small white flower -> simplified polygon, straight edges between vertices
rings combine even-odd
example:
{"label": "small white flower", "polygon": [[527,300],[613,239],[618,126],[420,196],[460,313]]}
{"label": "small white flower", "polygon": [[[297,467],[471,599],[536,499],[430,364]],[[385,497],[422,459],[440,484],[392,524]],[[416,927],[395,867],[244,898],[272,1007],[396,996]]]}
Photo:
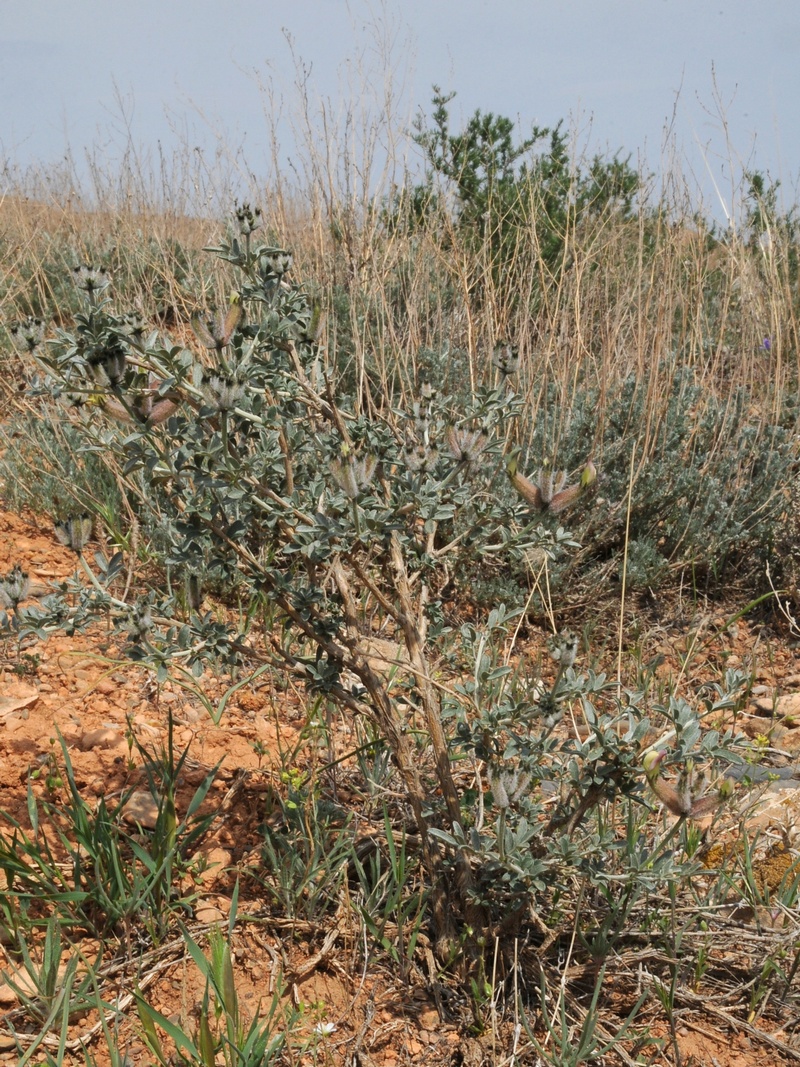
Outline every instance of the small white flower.
{"label": "small white flower", "polygon": [[146,637],[153,627],[153,622],[151,610],[151,605],[148,599],[141,598],[134,607],[128,620],[128,630],[131,640],[138,643]]}
{"label": "small white flower", "polygon": [[22,570],[19,564],[15,564],[13,569],[0,579],[0,603],[3,607],[16,609],[19,603],[27,597],[30,588],[29,575]]}
{"label": "small white flower", "polygon": [[436,450],[428,447],[424,444],[409,440],[406,444],[403,450],[403,458],[408,469],[412,471],[426,471],[432,466],[436,458]]}
{"label": "small white flower", "polygon": [[143,318],[138,312],[134,311],[126,314],[123,318],[123,329],[126,335],[132,339],[136,344],[141,343],[145,333],[146,325]]}
{"label": "small white flower", "polygon": [[262,268],[263,268],[280,277],[289,272],[292,266],[292,256],[289,252],[280,249],[276,249],[264,253],[261,258]]}
{"label": "small white flower", "polygon": [[328,1036],[336,1032],[337,1026],[331,1022],[319,1022],[314,1028],[313,1032],[320,1036]]}
{"label": "small white flower", "polygon": [[125,373],[126,363],[126,354],[119,342],[112,342],[94,351],[89,358],[89,362],[98,377],[106,380],[113,387],[119,386]]}

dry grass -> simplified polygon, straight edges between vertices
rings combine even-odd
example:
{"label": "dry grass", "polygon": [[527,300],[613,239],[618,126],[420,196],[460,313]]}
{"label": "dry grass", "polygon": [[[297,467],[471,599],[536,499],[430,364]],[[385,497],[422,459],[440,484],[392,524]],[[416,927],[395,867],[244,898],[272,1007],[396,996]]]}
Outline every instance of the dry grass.
{"label": "dry grass", "polygon": [[[492,380],[491,352],[500,337],[517,343],[522,361],[516,387],[527,403],[515,433],[530,463],[576,464],[591,454],[602,472],[624,437],[635,441],[634,491],[652,461],[663,456],[678,378],[678,408],[696,427],[681,446],[708,478],[731,482],[736,498],[753,497],[753,511],[775,507],[775,491],[753,492],[746,460],[725,458],[746,427],[756,453],[771,424],[792,430],[797,416],[791,404],[800,376],[794,247],[781,230],[721,234],[690,209],[689,185],[670,174],[669,194],[644,194],[633,217],[611,210],[567,216],[562,231],[565,269],[547,267],[534,202],[529,226],[512,230],[501,272],[492,266],[492,252],[460,228],[452,211],[432,211],[422,225],[393,221],[386,208],[414,183],[405,165],[409,144],[396,134],[396,105],[386,85],[360,117],[300,93],[296,122],[302,157],[294,172],[278,171],[260,188],[250,178],[248,197],[261,205],[269,238],[294,252],[295,276],[314,289],[328,310],[327,359],[352,385],[355,403],[385,409],[410,403],[424,374],[471,391]],[[216,160],[212,167],[187,151],[170,167],[150,168],[131,149],[123,170],[113,174],[94,161],[88,189],[78,189],[73,168],[49,174],[6,175],[6,192],[0,201],[0,300],[5,323],[31,312],[56,323],[68,323],[77,306],[64,278],[78,261],[100,260],[114,273],[117,303],[139,310],[181,344],[192,343],[185,325],[197,304],[218,308],[227,300],[226,281],[202,247],[215,241],[225,224],[223,214],[208,207],[233,202],[244,186],[238,161]],[[645,399],[609,427],[609,411],[633,380]],[[589,403],[592,425],[576,443],[576,413]],[[674,555],[679,568],[695,555]]]}

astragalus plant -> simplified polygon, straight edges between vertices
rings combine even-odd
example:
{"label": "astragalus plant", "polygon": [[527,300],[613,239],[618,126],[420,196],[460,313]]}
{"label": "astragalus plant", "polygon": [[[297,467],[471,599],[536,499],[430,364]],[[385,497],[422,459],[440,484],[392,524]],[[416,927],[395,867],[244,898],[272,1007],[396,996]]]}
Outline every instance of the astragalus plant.
{"label": "astragalus plant", "polygon": [[[365,379],[352,394],[326,347],[323,316],[303,285],[294,280],[290,251],[258,241],[259,215],[245,206],[237,211],[230,236],[212,249],[229,269],[229,294],[218,308],[198,307],[191,319],[194,341],[179,344],[116,305],[112,278],[89,267],[75,272],[86,305],[71,326],[24,350],[33,390],[55,418],[70,421],[88,450],[112,467],[142,540],[158,548],[162,565],[184,580],[130,604],[108,588],[120,569],[113,560],[87,585],[24,613],[19,626],[43,632],[106,612],[126,634],[131,655],[166,672],[230,668],[240,672],[277,662],[352,716],[367,718],[389,748],[421,847],[439,959],[472,961],[473,983],[495,938],[514,934],[534,895],[571,878],[597,872],[598,892],[612,884],[601,874],[614,834],[588,819],[601,805],[641,789],[640,752],[647,728],[638,705],[599,675],[575,673],[573,640],[555,643],[556,682],[526,687],[506,680],[512,669],[498,660],[515,610],[498,608],[486,630],[449,631],[443,601],[455,574],[499,558],[519,563],[569,552],[574,544],[554,516],[590,492],[597,473],[587,456],[575,482],[549,473],[549,455],[535,481],[518,472],[508,430],[521,411],[510,365],[495,366],[496,380],[455,401],[424,379],[402,408]],[[242,625],[200,607],[210,587],[236,592]],[[577,707],[589,730],[585,739],[565,738],[556,728]],[[699,747],[699,735],[678,724],[679,756]],[[374,655],[375,637],[392,640],[398,651],[388,664]],[[440,669],[445,657],[472,680],[448,684]],[[715,752],[716,736],[695,756],[700,763]],[[464,756],[477,768],[468,786],[463,781]],[[255,617],[269,618],[263,631],[250,624]],[[482,810],[493,804],[494,823]]]}

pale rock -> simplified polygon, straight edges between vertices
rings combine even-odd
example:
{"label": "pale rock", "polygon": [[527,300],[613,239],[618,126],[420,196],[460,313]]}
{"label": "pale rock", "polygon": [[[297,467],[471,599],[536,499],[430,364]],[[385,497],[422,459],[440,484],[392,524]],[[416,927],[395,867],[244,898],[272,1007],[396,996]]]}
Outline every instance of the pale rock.
{"label": "pale rock", "polygon": [[768,735],[772,738],[775,727],[772,721],[764,718],[756,714],[753,714],[746,717],[742,723],[742,730],[749,738],[754,739]]}
{"label": "pale rock", "polygon": [[759,715],[779,718],[787,716],[800,716],[800,693],[792,693],[777,697],[771,696],[758,697],[752,704]]}
{"label": "pale rock", "polygon": [[154,829],[157,822],[159,807],[152,794],[146,791],[134,791],[125,804],[123,810],[123,817],[127,822],[136,824],[147,829]]}
{"label": "pale rock", "polygon": [[0,716],[6,716],[13,712],[29,708],[39,700],[39,690],[23,684],[13,684],[5,688],[0,698]]}
{"label": "pale rock", "polygon": [[115,728],[107,725],[84,733],[79,742],[79,746],[84,752],[94,748],[111,749],[126,745],[125,737]]}
{"label": "pale rock", "polygon": [[766,829],[770,827],[774,827],[789,835],[796,835],[800,826],[800,788],[785,788],[777,792],[766,792],[754,812],[748,818],[747,823],[749,829]]}
{"label": "pale rock", "polygon": [[[26,969],[21,966],[12,970],[6,971],[13,982],[25,995],[35,996],[37,992],[36,986],[32,978]],[[14,989],[3,978],[0,982],[0,1003],[12,1004],[18,1000],[18,996]],[[59,965],[59,974],[65,974],[66,965]]]}
{"label": "pale rock", "polygon": [[195,910],[195,919],[201,923],[211,923],[224,921],[225,916],[220,908],[207,901],[202,900],[197,903]]}
{"label": "pale rock", "polygon": [[206,852],[202,851],[195,854],[192,861],[199,864],[203,868],[199,876],[201,883],[205,885],[211,884],[223,873],[224,869],[232,865],[232,852],[219,847],[214,847]]}
{"label": "pale rock", "polygon": [[149,736],[162,736],[163,730],[147,721],[144,715],[135,715],[133,720],[133,724],[136,729]]}
{"label": "pale rock", "polygon": [[231,902],[229,898],[221,896],[216,896],[216,905],[225,917],[226,917],[230,914]]}
{"label": "pale rock", "polygon": [[79,677],[90,677],[96,675],[96,660],[89,658],[85,658],[76,662],[72,661],[72,672]]}

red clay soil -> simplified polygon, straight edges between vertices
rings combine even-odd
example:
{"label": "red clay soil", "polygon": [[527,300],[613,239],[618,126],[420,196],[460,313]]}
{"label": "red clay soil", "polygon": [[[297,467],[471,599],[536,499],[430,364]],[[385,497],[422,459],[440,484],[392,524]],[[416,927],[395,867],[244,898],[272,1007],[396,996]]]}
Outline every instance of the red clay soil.
{"label": "red clay soil", "polygon": [[[186,803],[208,769],[222,761],[209,801],[220,817],[201,847],[207,861],[191,921],[199,932],[229,914],[233,877],[229,869],[258,864],[259,826],[269,819],[275,791],[283,788],[277,769],[297,744],[305,721],[304,695],[260,680],[232,694],[219,725],[215,725],[195,695],[170,683],[156,687],[150,672],[123,659],[118,638],[100,624],[84,635],[54,634],[45,642],[7,640],[0,663],[0,812],[27,826],[27,790],[43,797],[52,756],[60,764],[60,736],[67,746],[78,787],[85,799],[104,797],[110,803],[132,788],[147,789],[133,735],[150,751],[165,743],[167,708],[177,726],[175,745],[191,750],[177,806]],[[363,945],[348,945],[345,937],[332,949],[310,924],[276,920],[243,924],[234,935],[236,977],[245,1014],[268,1004],[279,973],[288,976],[288,996],[304,1007],[303,1033],[311,1045],[288,1062],[390,1065],[410,1063],[469,1065],[508,1063],[515,1042],[513,1020],[499,1022],[495,1032],[472,1038],[450,1018],[443,1019],[421,971],[408,981],[381,969],[363,971]],[[650,627],[642,641],[648,657],[664,655],[660,673],[680,677],[687,690],[709,676],[710,667],[725,664],[753,669],[762,705],[742,721],[752,736],[767,736],[789,762],[800,748],[800,733],[791,714],[775,715],[774,694],[800,692],[800,661],[788,635],[761,630],[742,620],[726,626],[732,612],[713,609],[699,615],[693,607],[692,618]],[[678,1020],[676,1035],[684,1067],[692,1064],[725,1067],[770,1067],[800,1059],[799,1035],[781,1030],[771,1036],[785,1048],[758,1040],[744,1027],[736,1032],[712,1004],[699,1003]],[[76,572],[76,557],[31,517],[0,513],[0,574],[18,564],[29,573],[34,597]],[[147,995],[164,1014],[186,1020],[191,1031],[202,994],[201,980],[191,965],[177,955],[154,976]],[[762,823],[776,834],[796,825],[797,797],[788,789],[772,798],[775,812]],[[152,1062],[126,1022],[121,1031],[133,1066]],[[200,681],[206,696],[215,702],[224,695],[224,683],[208,675]],[[10,1012],[19,1006],[14,991],[0,982],[0,1010]],[[0,968],[15,974],[19,958],[0,947]],[[521,1064],[537,1062],[523,1034],[517,1036]],[[19,1053],[0,1044],[0,1063],[17,1063]],[[639,1062],[675,1063],[669,1043],[661,1056]],[[107,1063],[102,1038],[92,1046],[98,1063]],[[338,727],[342,749],[351,740],[346,722]],[[79,1020],[70,1036],[78,1040],[88,1024]],[[85,1063],[78,1048],[64,1062]],[[668,1036],[665,1027],[654,1026],[654,1036]],[[612,1053],[603,1062],[619,1062]]]}

